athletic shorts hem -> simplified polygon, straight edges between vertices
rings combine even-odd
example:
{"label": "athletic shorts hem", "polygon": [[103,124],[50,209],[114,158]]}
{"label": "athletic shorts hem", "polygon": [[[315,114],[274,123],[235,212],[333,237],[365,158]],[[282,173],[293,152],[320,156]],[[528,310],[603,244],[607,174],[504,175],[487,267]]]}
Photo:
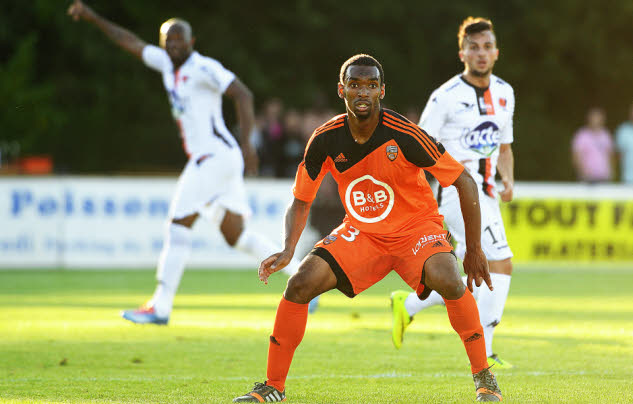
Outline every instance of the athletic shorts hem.
{"label": "athletic shorts hem", "polygon": [[336,288],[344,294],[350,298],[354,298],[356,295],[349,279],[341,267],[331,253],[327,250],[321,247],[315,247],[309,254],[317,256],[321,258],[328,263],[330,267],[337,279],[337,283]]}

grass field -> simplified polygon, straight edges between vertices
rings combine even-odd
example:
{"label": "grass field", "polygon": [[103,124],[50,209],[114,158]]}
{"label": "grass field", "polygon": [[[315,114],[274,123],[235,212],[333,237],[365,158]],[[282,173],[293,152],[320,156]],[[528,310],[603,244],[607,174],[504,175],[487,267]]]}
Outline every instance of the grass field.
{"label": "grass field", "polygon": [[[226,403],[249,390],[255,381],[264,381],[268,340],[285,277],[279,274],[268,287],[259,283],[252,271],[190,271],[185,274],[169,327],[131,325],[119,318],[119,311],[140,304],[153,292],[153,271],[0,271],[0,402],[97,402]],[[496,372],[506,402],[633,403],[633,269],[518,269],[515,273],[503,320],[495,336],[495,349],[517,368]],[[450,327],[444,307],[435,307],[418,315],[406,334],[403,348],[396,352],[390,341],[389,291],[405,286],[399,278],[391,276],[351,301],[336,291],[323,295],[318,313],[310,316],[306,335],[295,355],[287,385],[288,403],[389,403],[474,402],[474,389],[462,343]]]}

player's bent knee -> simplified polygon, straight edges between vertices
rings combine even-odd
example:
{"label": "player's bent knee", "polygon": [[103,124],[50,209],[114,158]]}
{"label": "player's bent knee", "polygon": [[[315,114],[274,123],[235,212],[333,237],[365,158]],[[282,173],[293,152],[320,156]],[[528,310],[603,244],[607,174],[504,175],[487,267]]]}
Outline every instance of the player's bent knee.
{"label": "player's bent knee", "polygon": [[304,274],[298,273],[289,278],[286,289],[284,293],[285,298],[290,301],[295,303],[302,304],[309,303],[312,298],[316,297],[312,283]]}
{"label": "player's bent knee", "polygon": [[241,215],[236,214],[226,211],[225,216],[220,226],[220,230],[225,240],[230,247],[235,247],[244,231],[244,221]]}
{"label": "player's bent knee", "polygon": [[451,254],[436,254],[429,258],[425,264],[424,270],[425,276],[424,282],[427,286],[436,291],[443,297],[449,299],[455,299],[462,296],[465,288],[458,271],[455,257]]}

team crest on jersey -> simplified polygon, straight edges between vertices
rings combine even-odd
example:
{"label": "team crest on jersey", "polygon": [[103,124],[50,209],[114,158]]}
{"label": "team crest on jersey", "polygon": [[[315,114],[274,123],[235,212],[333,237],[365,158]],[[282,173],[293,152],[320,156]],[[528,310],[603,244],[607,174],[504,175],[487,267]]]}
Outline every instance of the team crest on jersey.
{"label": "team crest on jersey", "polygon": [[333,235],[328,235],[323,239],[323,243],[324,245],[328,245],[336,241],[337,237]]}
{"label": "team crest on jersey", "polygon": [[494,122],[486,121],[481,124],[471,131],[469,131],[462,135],[461,140],[462,146],[467,149],[474,151],[484,156],[489,156],[498,148],[500,135],[499,132],[499,128]]}
{"label": "team crest on jersey", "polygon": [[499,98],[499,104],[500,106],[505,108],[507,104],[507,100],[504,98]]}
{"label": "team crest on jersey", "polygon": [[370,175],[365,175],[352,181],[348,186],[345,195],[345,202],[348,212],[356,219],[365,223],[375,223],[381,221],[387,217],[393,208],[394,202],[394,191],[387,183],[377,180]]}
{"label": "team crest on jersey", "polygon": [[394,145],[388,145],[390,146],[386,146],[386,154],[388,158],[390,161],[394,161],[397,158],[398,154],[398,147]]}

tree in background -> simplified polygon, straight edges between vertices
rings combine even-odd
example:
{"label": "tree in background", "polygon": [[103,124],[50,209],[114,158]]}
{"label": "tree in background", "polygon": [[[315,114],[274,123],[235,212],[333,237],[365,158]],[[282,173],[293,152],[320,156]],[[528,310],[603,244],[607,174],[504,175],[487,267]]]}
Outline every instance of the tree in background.
{"label": "tree in background", "polygon": [[[603,105],[614,121],[606,123],[611,129],[627,116],[627,108],[633,89],[633,76],[630,71],[633,49],[629,43],[633,33],[633,1],[613,0],[600,7],[571,0],[522,2],[513,0],[500,3],[492,0],[424,3],[412,0],[397,2],[370,1],[363,3],[362,14],[354,3],[326,0],[214,2],[203,6],[190,3],[177,4],[166,0],[110,1],[96,0],[89,2],[97,11],[119,21],[152,43],[158,40],[157,26],[169,17],[181,16],[196,26],[197,47],[202,53],[219,58],[254,91],[258,106],[274,96],[293,108],[307,108],[320,98],[339,112],[335,89],[330,83],[347,55],[363,51],[379,56],[391,74],[385,79],[391,107],[403,110],[416,106],[420,111],[431,91],[445,80],[447,73],[460,71],[455,28],[468,14],[491,17],[500,36],[503,59],[495,71],[514,85],[518,100],[515,121],[517,163],[515,176],[520,180],[573,180],[569,143],[575,128],[583,122],[584,113],[590,105]],[[158,75],[149,75],[139,63],[98,38],[99,32],[79,29],[64,18],[68,3],[44,1],[14,2],[0,13],[0,54],[9,56],[0,61],[3,128],[0,141],[12,139],[20,141],[22,153],[51,153],[57,165],[76,173],[137,172],[148,170],[177,169],[186,160],[171,151],[180,147],[176,126],[169,120]]]}

